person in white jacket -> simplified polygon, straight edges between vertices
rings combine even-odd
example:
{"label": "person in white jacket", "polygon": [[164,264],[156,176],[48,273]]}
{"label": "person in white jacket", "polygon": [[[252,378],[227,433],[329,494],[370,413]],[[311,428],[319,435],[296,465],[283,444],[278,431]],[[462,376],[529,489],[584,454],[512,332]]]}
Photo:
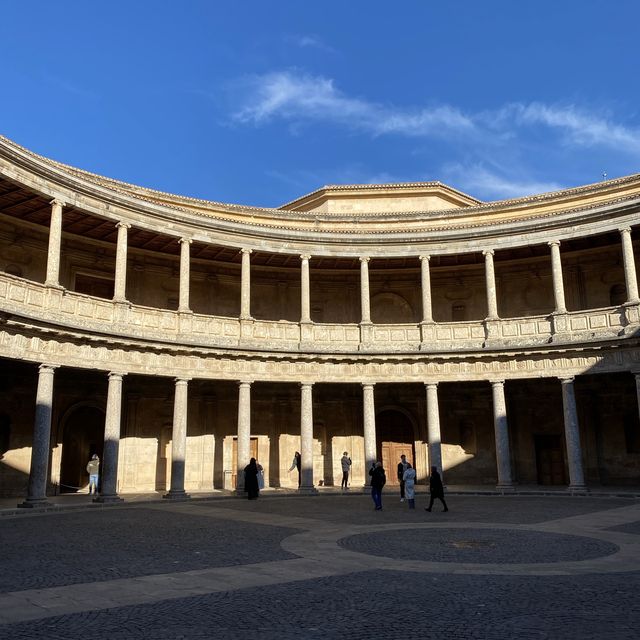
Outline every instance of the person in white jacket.
{"label": "person in white jacket", "polygon": [[405,484],[405,495],[408,502],[409,509],[415,509],[415,486],[416,472],[410,463],[407,463],[407,467],[403,474],[403,480]]}

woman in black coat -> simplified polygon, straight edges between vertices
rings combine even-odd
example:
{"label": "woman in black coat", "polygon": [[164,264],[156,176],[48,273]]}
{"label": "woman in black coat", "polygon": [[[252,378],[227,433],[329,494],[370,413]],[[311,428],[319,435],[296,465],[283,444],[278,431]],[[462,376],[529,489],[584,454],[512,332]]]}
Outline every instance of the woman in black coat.
{"label": "woman in black coat", "polygon": [[444,508],[443,511],[448,511],[448,508],[444,498],[444,489],[440,474],[437,472],[437,467],[433,466],[431,468],[430,483],[430,501],[429,506],[424,509],[430,512],[432,509],[434,501],[437,497],[442,503]]}
{"label": "woman in black coat", "polygon": [[259,494],[258,475],[258,469],[255,458],[251,458],[250,463],[244,468],[245,491],[248,493],[248,500],[257,499]]}

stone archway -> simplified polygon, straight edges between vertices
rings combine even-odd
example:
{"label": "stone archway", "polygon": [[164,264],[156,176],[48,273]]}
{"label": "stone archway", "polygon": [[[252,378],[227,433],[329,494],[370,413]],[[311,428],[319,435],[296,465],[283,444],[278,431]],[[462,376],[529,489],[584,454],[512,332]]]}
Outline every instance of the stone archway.
{"label": "stone archway", "polygon": [[406,455],[408,461],[415,467],[415,452],[414,448],[415,434],[413,422],[406,413],[398,409],[384,409],[376,415],[377,455],[382,462],[387,476],[387,484],[398,485],[397,470],[397,465],[402,454]]}
{"label": "stone archway", "polygon": [[60,492],[75,492],[86,487],[88,483],[88,476],[86,472],[86,465],[91,456],[96,452],[102,462],[103,456],[105,415],[103,411],[95,406],[81,405],[72,409],[66,417],[63,428],[63,437],[62,456],[60,474]]}

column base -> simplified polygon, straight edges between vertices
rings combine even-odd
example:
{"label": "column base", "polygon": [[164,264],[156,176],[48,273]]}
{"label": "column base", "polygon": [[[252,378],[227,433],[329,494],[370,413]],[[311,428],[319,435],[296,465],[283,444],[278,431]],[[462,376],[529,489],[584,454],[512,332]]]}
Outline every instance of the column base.
{"label": "column base", "polygon": [[513,484],[497,484],[496,486],[496,490],[503,493],[511,493],[515,492],[515,485]]}
{"label": "column base", "polygon": [[163,499],[171,500],[176,501],[183,501],[188,500],[192,497],[183,490],[170,490],[167,494],[163,495]]}
{"label": "column base", "polygon": [[17,508],[30,508],[45,507],[52,506],[53,503],[49,502],[46,498],[27,498],[21,503],[17,504]]}
{"label": "column base", "polygon": [[584,494],[589,493],[589,488],[585,485],[569,485],[567,488],[567,492],[573,494]]}
{"label": "column base", "polygon": [[308,486],[310,487],[299,487],[297,491],[298,491],[299,494],[304,495],[312,495],[317,494],[319,493],[317,489],[313,486]]}
{"label": "column base", "polygon": [[117,495],[100,495],[94,498],[93,498],[92,502],[97,503],[113,503],[122,502],[125,500]]}

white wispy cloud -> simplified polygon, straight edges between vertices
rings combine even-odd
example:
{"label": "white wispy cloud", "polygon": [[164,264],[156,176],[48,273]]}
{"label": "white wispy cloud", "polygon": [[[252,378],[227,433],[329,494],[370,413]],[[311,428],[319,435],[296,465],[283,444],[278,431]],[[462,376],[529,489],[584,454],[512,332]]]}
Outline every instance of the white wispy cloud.
{"label": "white wispy cloud", "polygon": [[291,35],[286,38],[287,41],[301,48],[311,48],[330,53],[335,53],[335,49],[322,40],[319,36],[311,34],[304,34],[300,35]]}

